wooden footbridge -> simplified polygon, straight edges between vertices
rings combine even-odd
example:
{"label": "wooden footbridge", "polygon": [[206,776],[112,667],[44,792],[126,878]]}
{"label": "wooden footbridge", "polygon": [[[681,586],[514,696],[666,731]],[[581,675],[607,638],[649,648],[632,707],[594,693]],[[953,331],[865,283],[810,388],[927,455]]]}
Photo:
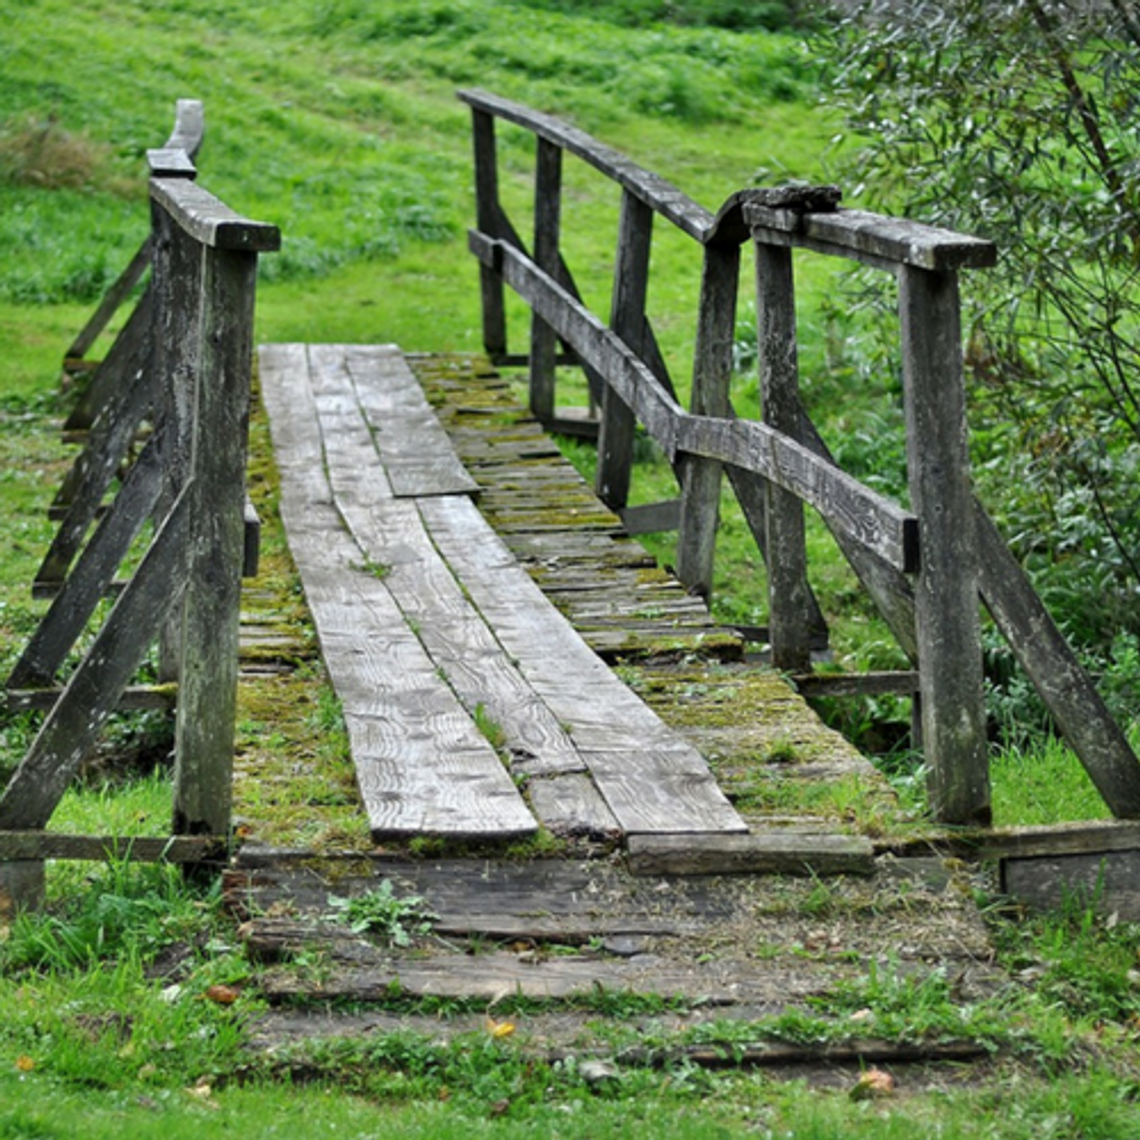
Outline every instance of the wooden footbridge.
{"label": "wooden footbridge", "polygon": [[[150,153],[152,235],[68,355],[75,362],[148,269],[148,286],[67,424],[87,442],[53,506],[61,525],[35,587],[55,600],[8,681],[9,701],[47,709],[41,731],[0,801],[0,842],[5,888],[14,899],[34,899],[45,858],[88,857],[110,840],[43,833],[57,801],[112,710],[132,701],[175,700],[177,724],[173,837],[132,847],[136,855],[202,862],[228,846],[242,574],[255,573],[257,525],[243,492],[251,365],[255,358],[281,480],[281,517],[349,733],[363,808],[376,841],[420,836],[491,841],[547,831],[614,842],[659,870],[679,851],[716,850],[722,868],[868,869],[868,841],[759,835],[732,807],[694,742],[668,726],[610,668],[625,654],[742,656],[742,636],[713,624],[707,611],[722,481],[729,480],[768,565],[770,661],[802,687],[913,693],[937,820],[986,827],[990,817],[978,601],[984,601],[1118,819],[1140,818],[1140,765],[971,492],[967,463],[957,275],[993,263],[989,242],[839,207],[832,187],[740,191],[713,215],[655,176],[559,121],[478,91],[461,93],[473,114],[477,216],[469,245],[479,263],[487,359],[529,369],[529,414],[505,421],[487,386],[424,387],[425,359],[390,345],[252,345],[255,264],[280,243],[276,228],[238,216],[195,182],[202,108],[185,101],[168,146]],[[890,503],[837,468],[798,399],[793,254],[800,247],[858,260],[898,277],[908,423],[910,508]],[[807,579],[803,504],[818,510],[913,662],[894,678],[813,678],[811,651],[827,630]],[[584,307],[559,245],[561,169],[567,155],[594,165],[620,186],[622,205],[611,314],[604,320]],[[690,408],[682,408],[645,312],[654,218],[681,229],[699,252],[702,285]],[[740,417],[728,398],[742,249],[756,252],[762,419]],[[545,431],[568,427],[555,398],[558,367],[583,368],[597,412],[598,478],[592,491],[561,460]],[[504,120],[536,136],[534,242],[529,250],[498,198],[494,130]],[[679,495],[646,522],[628,502],[635,432],[652,436],[676,470]],[[655,568],[628,532],[666,524],[679,528],[676,579]],[[527,352],[509,351],[503,292],[511,287],[534,312]],[[79,666],[60,684],[64,663],[106,593],[119,597]],[[131,686],[137,667],[158,640],[161,688],[142,692]],[[148,523],[152,534],[127,581],[114,580]]]}

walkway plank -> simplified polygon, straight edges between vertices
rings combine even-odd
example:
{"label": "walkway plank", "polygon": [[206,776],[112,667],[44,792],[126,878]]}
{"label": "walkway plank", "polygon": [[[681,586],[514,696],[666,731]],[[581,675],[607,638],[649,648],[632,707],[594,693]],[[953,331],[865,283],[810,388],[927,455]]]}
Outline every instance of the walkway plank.
{"label": "walkway plank", "polygon": [[[404,615],[470,715],[481,715],[502,730],[509,753],[526,765],[526,775],[550,775],[585,771],[586,765],[557,719],[529,686],[445,564],[428,535],[416,503],[392,497],[397,493],[380,466],[361,407],[354,404],[355,414],[318,411],[325,439],[328,474],[340,512],[371,565],[384,570],[384,581]],[[313,379],[318,407],[338,407],[351,396],[352,377],[333,346],[313,346]],[[421,486],[430,486],[429,496],[460,482],[448,474],[445,462],[430,469],[440,478],[433,484],[427,467],[420,467]],[[389,414],[397,415],[400,406],[411,405],[413,412],[405,434],[391,421],[387,433],[416,439],[418,412],[414,400],[388,399]],[[455,456],[445,435],[441,443],[430,434],[418,444],[442,446]],[[420,389],[409,371],[403,383]]]}
{"label": "walkway plank", "polygon": [[428,834],[462,837],[525,835],[533,832],[537,825],[494,750],[479,733],[411,629],[383,582],[364,568],[364,553],[345,531],[324,472],[316,401],[309,386],[309,358],[303,346],[266,346],[260,350],[260,376],[282,479],[281,511],[294,557],[298,564],[332,681],[342,702],[364,805],[375,837]]}
{"label": "walkway plank", "polygon": [[333,679],[342,701],[375,835],[517,833],[516,807],[526,810],[501,762],[491,774],[484,761],[492,750],[472,722],[501,729],[513,774],[527,784],[533,808],[548,827],[566,833],[612,835],[742,832],[747,828],[720,791],[704,760],[620,681],[545,597],[472,502],[473,485],[401,353],[390,346],[309,345],[262,348],[262,382],[273,423],[285,416],[302,424],[282,429],[278,450],[283,479],[283,511]]}
{"label": "walkway plank", "polygon": [[673,732],[633,692],[626,688],[549,602],[497,535],[484,525],[472,503],[459,498],[439,498],[421,504],[428,527],[485,618],[493,626],[505,649],[519,660],[523,674],[561,722],[566,723],[600,791],[625,833],[666,832],[746,831],[746,826],[718,788],[704,759]]}

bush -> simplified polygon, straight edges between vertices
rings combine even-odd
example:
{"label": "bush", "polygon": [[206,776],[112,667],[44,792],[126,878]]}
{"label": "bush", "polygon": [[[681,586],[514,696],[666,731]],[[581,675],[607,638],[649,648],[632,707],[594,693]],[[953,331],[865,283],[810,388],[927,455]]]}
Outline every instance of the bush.
{"label": "bush", "polygon": [[1140,308],[1140,140],[1133,129],[1140,98],[1140,29],[1121,6],[1090,6],[1059,0],[952,0],[943,6],[875,4],[861,8],[826,32],[820,48],[834,61],[828,88],[864,141],[853,180],[873,171],[872,206],[994,239],[1001,254],[997,269],[967,276],[963,282],[974,453],[979,487],[1059,622],[1078,644],[1104,657],[1120,630],[1140,632]]}

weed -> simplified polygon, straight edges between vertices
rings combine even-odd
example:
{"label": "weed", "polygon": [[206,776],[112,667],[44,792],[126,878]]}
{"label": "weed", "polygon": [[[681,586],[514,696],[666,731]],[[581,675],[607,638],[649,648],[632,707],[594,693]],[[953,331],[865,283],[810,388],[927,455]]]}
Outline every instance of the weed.
{"label": "weed", "polygon": [[473,710],[472,717],[476,728],[492,747],[497,750],[504,748],[507,739],[505,731],[501,725],[488,712],[484,704],[479,701]]}
{"label": "weed", "polygon": [[414,938],[422,936],[430,932],[435,916],[427,909],[425,900],[418,896],[397,896],[390,881],[384,878],[378,886],[362,894],[347,898],[330,896],[328,901],[337,913],[336,920],[349,926],[354,933],[370,933],[378,936],[385,944],[400,947],[410,946]]}

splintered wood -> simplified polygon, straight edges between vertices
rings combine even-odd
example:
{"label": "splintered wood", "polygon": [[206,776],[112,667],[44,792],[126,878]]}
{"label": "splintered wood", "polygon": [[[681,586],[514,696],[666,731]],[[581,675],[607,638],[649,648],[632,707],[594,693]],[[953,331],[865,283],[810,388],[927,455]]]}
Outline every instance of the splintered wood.
{"label": "splintered wood", "polygon": [[400,351],[393,346],[273,345],[260,348],[260,377],[281,476],[281,513],[334,686],[343,706],[360,788],[374,838],[424,835],[485,839],[524,836],[543,824],[555,832],[602,836],[746,831],[746,827],[720,791],[702,757],[671,730],[609,670],[540,591],[484,518],[472,498],[479,488],[459,461]]}

